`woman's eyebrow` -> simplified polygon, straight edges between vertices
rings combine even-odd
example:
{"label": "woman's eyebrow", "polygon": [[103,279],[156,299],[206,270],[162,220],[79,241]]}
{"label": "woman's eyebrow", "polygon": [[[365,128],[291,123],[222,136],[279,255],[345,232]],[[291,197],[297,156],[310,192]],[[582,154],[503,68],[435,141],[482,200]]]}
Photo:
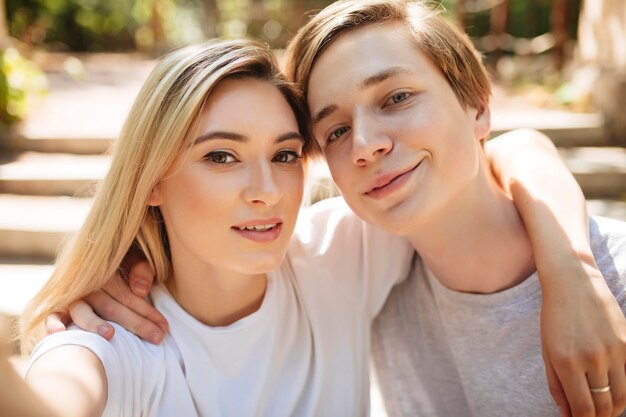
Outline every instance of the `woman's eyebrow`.
{"label": "woman's eyebrow", "polygon": [[299,132],[288,132],[277,137],[276,142],[276,143],[280,143],[286,141],[295,139],[301,141],[301,142],[305,142],[304,138],[302,136]]}
{"label": "woman's eyebrow", "polygon": [[194,145],[202,143],[209,140],[218,139],[224,139],[236,141],[240,142],[244,142],[244,143],[249,141],[248,137],[243,135],[231,132],[221,131],[211,131],[197,137],[194,141]]}
{"label": "woman's eyebrow", "polygon": [[[232,140],[235,141],[245,143],[250,141],[249,137],[247,136],[232,132],[222,131],[211,131],[197,137],[194,141],[193,145],[197,145],[204,142],[209,140],[220,139]],[[296,132],[288,132],[279,136],[278,136],[275,142],[278,143],[294,139],[304,142],[304,139],[300,133]]]}

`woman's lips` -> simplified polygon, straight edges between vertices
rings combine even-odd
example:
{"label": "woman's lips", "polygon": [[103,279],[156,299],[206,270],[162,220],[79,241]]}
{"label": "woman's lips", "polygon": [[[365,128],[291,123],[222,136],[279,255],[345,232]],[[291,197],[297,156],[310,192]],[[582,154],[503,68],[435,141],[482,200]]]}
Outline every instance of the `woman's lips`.
{"label": "woman's lips", "polygon": [[258,243],[267,243],[275,241],[280,236],[282,229],[282,222],[278,221],[263,221],[261,222],[248,222],[245,224],[231,227],[232,230],[240,236]]}

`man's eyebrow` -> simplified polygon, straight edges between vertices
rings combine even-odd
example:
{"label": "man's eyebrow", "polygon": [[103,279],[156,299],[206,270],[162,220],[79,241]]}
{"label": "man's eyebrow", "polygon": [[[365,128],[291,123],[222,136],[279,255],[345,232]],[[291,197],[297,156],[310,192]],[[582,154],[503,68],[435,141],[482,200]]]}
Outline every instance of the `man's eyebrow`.
{"label": "man's eyebrow", "polygon": [[[231,140],[244,143],[248,142],[250,140],[247,136],[232,132],[222,131],[211,131],[197,137],[195,140],[193,145],[197,145],[206,141],[216,139],[222,139]],[[300,133],[296,132],[288,132],[277,137],[275,142],[278,143],[294,139],[297,139],[304,142],[304,139]]]}
{"label": "man's eyebrow", "polygon": [[325,118],[329,116],[333,113],[338,109],[338,105],[332,104],[327,106],[326,106],[316,113],[312,120],[312,126],[314,126]]}
{"label": "man's eyebrow", "polygon": [[360,83],[360,88],[361,90],[372,87],[396,75],[405,74],[412,74],[415,72],[405,67],[392,67],[381,71],[367,78]]}
{"label": "man's eyebrow", "polygon": [[[401,74],[411,74],[415,73],[411,69],[403,67],[392,67],[381,71],[373,75],[368,77],[360,83],[359,88],[362,90],[376,85],[388,79],[393,76]],[[338,106],[334,104],[326,106],[316,113],[312,120],[312,126],[314,126],[325,118],[329,116],[333,113],[338,110]]]}

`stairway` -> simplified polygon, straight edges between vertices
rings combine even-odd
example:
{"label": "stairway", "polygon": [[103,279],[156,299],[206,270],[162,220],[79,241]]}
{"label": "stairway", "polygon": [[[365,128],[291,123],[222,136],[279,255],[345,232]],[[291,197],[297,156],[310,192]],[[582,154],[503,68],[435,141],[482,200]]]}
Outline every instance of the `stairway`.
{"label": "stairway", "polygon": [[[51,62],[46,69],[51,83],[51,92],[45,102],[31,114],[29,120],[4,141],[6,149],[0,153],[0,315],[15,317],[50,274],[54,257],[61,242],[79,227],[89,208],[94,184],[106,174],[110,159],[104,154],[114,139],[141,83],[154,63],[149,61],[123,55],[108,54],[84,57],[87,79],[77,81],[68,79],[62,72],[60,63]],[[561,147],[560,152],[585,192],[591,213],[626,220],[626,148],[610,147],[606,141],[601,119],[596,115],[573,115],[565,113],[530,110],[509,112],[494,108],[494,126],[496,133],[516,127],[536,127],[545,132]]]}
{"label": "stairway", "polygon": [[[119,131],[133,100],[154,62],[133,54],[100,54],[80,56],[84,71],[76,71],[76,58],[59,54],[49,54],[42,63],[49,81],[49,94],[33,110],[26,121],[12,131],[9,137],[0,137],[0,324],[0,333],[13,323],[24,307],[51,274],[53,261],[60,245],[71,233],[79,228],[90,206],[94,184],[106,174],[110,161],[106,153]],[[74,79],[65,71],[68,62],[74,66]]]}

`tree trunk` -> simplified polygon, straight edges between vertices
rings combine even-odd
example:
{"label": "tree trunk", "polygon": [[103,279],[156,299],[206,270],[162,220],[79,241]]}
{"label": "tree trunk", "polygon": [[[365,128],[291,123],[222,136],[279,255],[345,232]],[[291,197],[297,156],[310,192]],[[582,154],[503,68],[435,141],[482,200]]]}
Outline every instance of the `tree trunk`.
{"label": "tree trunk", "polygon": [[555,44],[553,51],[553,55],[556,66],[560,71],[563,67],[565,62],[565,47],[568,40],[567,24],[569,20],[570,6],[570,0],[554,0],[552,6],[550,19],[551,21],[551,30],[554,38]]}
{"label": "tree trunk", "polygon": [[626,106],[626,48],[624,48],[624,39],[626,39],[626,0],[586,0],[583,5],[580,16],[578,34],[578,57],[580,61],[580,66],[586,70],[580,73],[592,73],[595,80],[588,83],[594,101],[599,110],[604,114],[608,130],[614,143],[626,146],[626,120],[623,116],[623,110]]}
{"label": "tree trunk", "polygon": [[267,15],[264,4],[263,0],[251,0],[250,5],[248,17],[248,35],[254,38],[260,39],[264,39],[265,37],[263,29],[264,29],[264,25],[267,20]]}
{"label": "tree trunk", "polygon": [[465,32],[467,28],[467,0],[458,0],[457,3],[457,21],[460,28]]}
{"label": "tree trunk", "polygon": [[218,29],[218,25],[220,21],[220,11],[218,6],[216,0],[201,0],[203,10],[202,17],[202,30],[204,34],[207,39],[211,39],[216,37],[220,35]]}
{"label": "tree trunk", "polygon": [[492,8],[490,16],[490,28],[491,34],[495,42],[496,48],[493,54],[493,62],[494,68],[497,68],[497,63],[503,54],[503,50],[508,23],[509,0],[503,0]]}
{"label": "tree trunk", "polygon": [[152,0],[151,11],[151,19],[150,23],[153,36],[153,48],[157,53],[161,54],[167,51],[167,39],[163,25],[163,18],[161,14],[160,0]]}
{"label": "tree trunk", "polygon": [[288,26],[287,29],[289,33],[290,39],[305,22],[306,24],[305,16],[308,10],[308,4],[306,0],[293,0],[291,3],[291,17],[288,22]]}
{"label": "tree trunk", "polygon": [[5,0],[0,0],[0,50],[3,50],[9,46],[9,34],[7,21],[6,16],[6,5]]}

